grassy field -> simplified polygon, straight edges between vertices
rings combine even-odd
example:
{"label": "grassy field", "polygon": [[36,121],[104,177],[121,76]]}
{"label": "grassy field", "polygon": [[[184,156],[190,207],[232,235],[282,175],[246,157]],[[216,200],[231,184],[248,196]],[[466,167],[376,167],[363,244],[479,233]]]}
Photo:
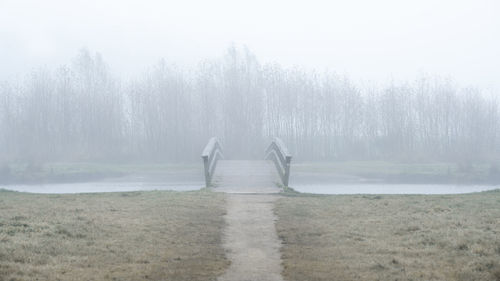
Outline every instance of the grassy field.
{"label": "grassy field", "polygon": [[318,196],[293,194],[278,200],[275,210],[278,217],[277,226],[278,235],[283,240],[282,253],[285,280],[292,280],[481,280],[500,280],[500,190],[488,192],[464,195],[414,196],[361,195],[343,196]]}
{"label": "grassy field", "polygon": [[441,162],[419,163],[388,162],[386,161],[340,161],[338,162],[313,162],[293,163],[292,168],[292,172],[315,174],[328,174],[341,179],[344,177],[358,177],[367,180],[371,180],[392,183],[457,183],[461,184],[474,183],[500,183],[500,170],[496,163],[471,163],[463,164]]}
{"label": "grassy field", "polygon": [[[225,207],[225,195],[203,190],[194,192],[171,192],[165,191],[61,195],[45,195],[0,191],[0,280],[214,280],[228,268],[229,264],[222,247]],[[276,202],[275,209],[277,217],[276,228],[282,243],[283,275],[286,280],[491,280],[500,281],[500,190],[464,195],[347,195],[336,196],[314,195],[287,192]]]}
{"label": "grassy field", "polygon": [[143,192],[64,195],[40,195],[0,191],[0,280],[182,280],[215,280],[228,266],[221,243],[222,232],[224,227],[224,195],[207,191],[189,192]]}

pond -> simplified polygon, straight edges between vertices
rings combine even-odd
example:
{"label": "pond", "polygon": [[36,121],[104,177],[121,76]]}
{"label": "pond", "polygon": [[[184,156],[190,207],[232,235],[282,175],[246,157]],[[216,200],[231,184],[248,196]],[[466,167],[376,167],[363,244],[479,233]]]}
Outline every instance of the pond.
{"label": "pond", "polygon": [[447,184],[425,183],[391,183],[371,181],[363,178],[352,176],[341,175],[330,173],[317,173],[304,172],[299,170],[291,174],[290,183],[289,185],[295,190],[302,193],[327,194],[458,194],[487,191],[500,188],[498,185],[472,184]]}
{"label": "pond", "polygon": [[[139,191],[160,190],[187,191],[198,190],[205,186],[201,167],[196,166],[180,169],[170,169],[160,172],[140,172],[121,177],[81,183],[58,183],[36,184],[22,184],[0,185],[0,188],[22,192],[39,193],[83,193],[106,192],[122,192]],[[459,194],[486,191],[500,188],[498,185],[468,185],[446,184],[399,184],[376,182],[367,182],[357,177],[343,176],[327,173],[313,173],[298,170],[290,175],[290,186],[298,192],[321,194]]]}
{"label": "pond", "polygon": [[79,183],[57,183],[35,184],[14,184],[0,185],[0,188],[21,192],[38,193],[83,193],[106,192],[120,192],[141,191],[160,190],[187,191],[198,190],[205,186],[201,169],[184,169],[180,170],[174,170],[157,173],[138,173],[116,178],[111,178],[103,180]]}

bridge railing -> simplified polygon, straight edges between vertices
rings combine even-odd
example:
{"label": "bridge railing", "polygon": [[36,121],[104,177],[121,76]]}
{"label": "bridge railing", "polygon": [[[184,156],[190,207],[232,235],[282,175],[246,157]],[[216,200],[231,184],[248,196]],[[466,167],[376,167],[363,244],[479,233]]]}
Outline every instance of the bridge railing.
{"label": "bridge railing", "polygon": [[282,140],[276,137],[273,140],[269,146],[266,151],[266,159],[273,161],[280,176],[283,185],[286,187],[288,186],[290,173],[290,165],[292,157]]}
{"label": "bridge railing", "polygon": [[222,147],[216,137],[212,137],[208,142],[203,151],[201,156],[203,160],[204,167],[205,181],[206,187],[209,187],[211,185],[211,181],[213,177],[217,163],[219,159],[223,158]]}

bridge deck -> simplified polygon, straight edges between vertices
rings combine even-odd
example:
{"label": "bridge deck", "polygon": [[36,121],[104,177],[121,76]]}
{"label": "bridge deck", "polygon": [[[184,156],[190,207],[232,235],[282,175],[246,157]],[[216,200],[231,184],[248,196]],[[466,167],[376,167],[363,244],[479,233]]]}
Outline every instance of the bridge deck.
{"label": "bridge deck", "polygon": [[282,189],[277,186],[280,180],[273,163],[271,161],[267,161],[225,160],[219,160],[214,174],[213,185],[215,186],[214,190],[218,192],[235,193],[278,193]]}

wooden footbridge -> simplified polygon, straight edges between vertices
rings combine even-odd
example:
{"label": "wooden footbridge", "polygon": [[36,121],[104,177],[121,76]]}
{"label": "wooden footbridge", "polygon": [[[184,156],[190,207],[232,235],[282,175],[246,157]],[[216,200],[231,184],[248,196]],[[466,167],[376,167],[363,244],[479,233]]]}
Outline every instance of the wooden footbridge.
{"label": "wooden footbridge", "polygon": [[290,163],[292,157],[284,144],[279,138],[275,138],[263,154],[263,160],[222,160],[224,159],[222,146],[216,138],[211,138],[203,151],[202,156],[204,165],[205,181],[207,187],[213,187],[215,191],[231,193],[276,193],[281,191],[283,187],[288,186],[290,171]]}

